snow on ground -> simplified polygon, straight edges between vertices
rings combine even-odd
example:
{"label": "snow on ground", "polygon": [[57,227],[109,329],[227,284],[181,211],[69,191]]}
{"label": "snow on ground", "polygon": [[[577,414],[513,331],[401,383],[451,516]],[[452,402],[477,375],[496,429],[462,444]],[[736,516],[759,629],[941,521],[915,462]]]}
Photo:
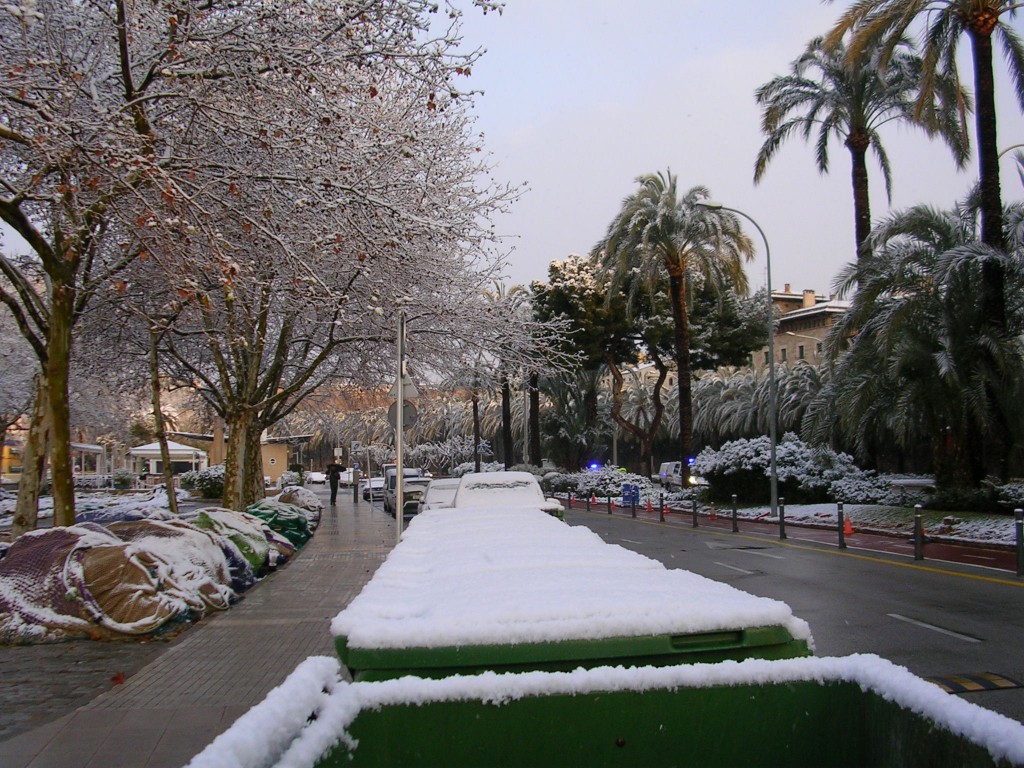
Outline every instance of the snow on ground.
{"label": "snow on ground", "polygon": [[[1011,546],[1015,544],[1015,520],[1011,515],[980,513],[955,513],[922,509],[922,523],[927,537],[944,541]],[[856,531],[910,536],[913,532],[915,510],[911,508],[868,505],[845,504],[844,516],[848,518]],[[836,504],[785,505],[785,518],[787,523],[832,527],[836,527],[838,523]],[[740,519],[771,519],[769,506],[740,508],[737,513]],[[718,515],[731,515],[731,508],[719,507]]]}
{"label": "snow on ground", "polygon": [[392,648],[529,643],[704,632],[750,627],[783,626],[796,639],[811,642],[809,626],[780,601],[758,597],[687,571],[665,568],[660,562],[604,541],[589,529],[569,526],[538,510],[520,508],[456,509],[427,510],[415,518],[398,544],[362,591],[331,623],[333,635],[346,637],[350,648]]}

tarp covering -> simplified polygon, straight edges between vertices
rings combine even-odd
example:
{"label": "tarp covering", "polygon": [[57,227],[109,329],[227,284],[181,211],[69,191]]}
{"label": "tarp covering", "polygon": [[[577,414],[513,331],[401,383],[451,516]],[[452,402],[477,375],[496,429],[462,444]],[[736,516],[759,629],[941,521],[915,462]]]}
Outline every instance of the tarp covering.
{"label": "tarp covering", "polygon": [[249,506],[245,511],[263,520],[271,529],[287,538],[294,545],[301,548],[312,535],[308,518],[302,509],[294,505],[283,503],[274,499],[264,499]]}
{"label": "tarp covering", "polygon": [[0,641],[8,643],[81,637],[103,638],[153,633],[174,620],[184,620],[211,610],[227,608],[235,593],[230,588],[227,564],[216,541],[207,534],[189,526],[156,520],[114,524],[115,531],[90,523],[27,533],[17,540],[0,563]]}

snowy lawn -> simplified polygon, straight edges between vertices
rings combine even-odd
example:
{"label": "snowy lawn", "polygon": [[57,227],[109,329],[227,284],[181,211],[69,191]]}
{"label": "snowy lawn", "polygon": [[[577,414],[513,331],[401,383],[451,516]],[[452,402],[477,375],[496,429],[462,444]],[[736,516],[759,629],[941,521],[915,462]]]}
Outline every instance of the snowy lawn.
{"label": "snowy lawn", "polygon": [[[926,536],[943,541],[1010,546],[1015,545],[1015,522],[1013,516],[984,513],[955,513],[922,509],[922,521]],[[845,504],[844,516],[850,520],[854,529],[861,532],[912,536],[915,510],[911,508],[868,505]],[[785,505],[785,517],[788,524],[836,527],[838,523],[836,504]],[[771,509],[766,506],[739,508],[736,515],[741,519],[778,519],[769,517]],[[731,515],[731,507],[718,507],[718,515]],[[701,511],[706,513],[706,508],[702,506]]]}

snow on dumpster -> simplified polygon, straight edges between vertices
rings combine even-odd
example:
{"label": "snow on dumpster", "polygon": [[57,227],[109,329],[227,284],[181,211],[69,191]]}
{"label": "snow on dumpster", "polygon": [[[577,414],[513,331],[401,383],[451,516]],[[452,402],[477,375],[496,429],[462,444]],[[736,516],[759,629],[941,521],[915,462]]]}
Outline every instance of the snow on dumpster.
{"label": "snow on dumpster", "polygon": [[556,765],[621,766],[858,766],[912,768],[1024,765],[1024,725],[960,699],[877,656],[858,655],[842,658],[804,658],[653,667],[603,667],[562,672],[487,673],[438,679],[410,677],[374,682],[344,682],[336,660],[314,656],[191,761],[188,768],[325,768],[329,766],[477,766]]}
{"label": "snow on dumpster", "polygon": [[755,596],[686,571],[669,569],[649,558],[604,541],[589,529],[568,526],[537,509],[451,509],[427,510],[416,519],[361,593],[331,623],[339,654],[357,680],[381,679],[406,674],[434,677],[483,670],[563,669],[612,663],[658,664],[760,657],[777,658],[808,655],[812,644],[809,627],[782,602]]}

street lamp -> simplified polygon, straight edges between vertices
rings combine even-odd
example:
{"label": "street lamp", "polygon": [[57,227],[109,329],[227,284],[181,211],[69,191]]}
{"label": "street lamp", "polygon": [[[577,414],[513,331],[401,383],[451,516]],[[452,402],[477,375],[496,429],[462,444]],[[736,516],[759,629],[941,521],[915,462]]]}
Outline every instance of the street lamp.
{"label": "street lamp", "polygon": [[778,479],[776,453],[777,439],[776,415],[777,411],[777,388],[775,372],[774,307],[772,300],[770,247],[764,232],[758,223],[750,216],[742,211],[713,201],[705,200],[696,202],[698,206],[712,210],[722,210],[734,213],[748,220],[758,231],[765,245],[768,312],[768,338],[769,406],[770,468],[770,507],[772,516],[778,516]]}

